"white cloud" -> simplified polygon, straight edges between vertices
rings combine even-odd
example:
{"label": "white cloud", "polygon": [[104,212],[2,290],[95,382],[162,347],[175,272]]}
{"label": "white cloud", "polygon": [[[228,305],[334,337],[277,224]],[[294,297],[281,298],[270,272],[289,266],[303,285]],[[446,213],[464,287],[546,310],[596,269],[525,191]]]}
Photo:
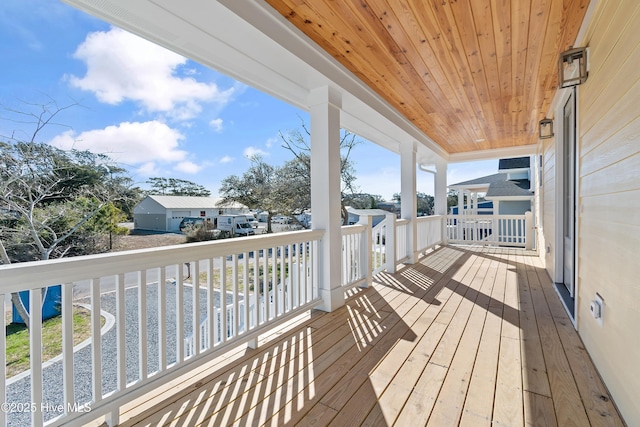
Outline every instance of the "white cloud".
{"label": "white cloud", "polygon": [[261,149],[256,147],[251,146],[247,148],[243,151],[243,155],[248,158],[251,158],[255,156],[264,156],[268,155],[268,153]]}
{"label": "white cloud", "polygon": [[155,162],[149,162],[142,164],[136,171],[137,174],[143,176],[149,176],[149,177],[162,175],[161,171],[160,170],[157,166]]}
{"label": "white cloud", "polygon": [[193,70],[187,69],[182,72],[189,77],[180,77],[176,73],[187,63],[187,59],[139,37],[117,28],[113,28],[106,32],[91,32],[74,53],[74,57],[86,63],[87,71],[83,77],[68,76],[69,83],[73,86],[94,93],[100,102],[115,105],[128,99],[139,104],[148,112],[157,113],[166,113],[175,119],[187,120],[202,112],[202,103],[215,103],[221,108],[228,103],[236,88],[221,90],[216,84],[200,82],[193,78]]}
{"label": "white cloud", "polygon": [[220,159],[220,163],[223,164],[227,164],[232,162],[233,160],[233,158],[229,156],[224,156]]}
{"label": "white cloud", "polygon": [[277,143],[280,140],[276,137],[270,137],[272,138],[268,138],[265,144],[266,146],[266,147],[270,148],[273,144]]}
{"label": "white cloud", "polygon": [[188,174],[195,174],[202,170],[204,166],[203,165],[199,165],[193,162],[189,161],[182,161],[177,164],[174,168],[174,170],[180,172]]}
{"label": "white cloud", "polygon": [[153,163],[157,161],[171,163],[184,161],[189,153],[179,148],[179,142],[185,138],[181,133],[163,123],[156,121],[147,122],[124,122],[116,126],[109,126],[103,129],[93,130],[76,134],[72,131],[67,131],[55,137],[50,141],[51,145],[67,150],[72,148],[94,152],[108,155],[117,162],[134,165],[140,164],[142,168],[154,168]]}
{"label": "white cloud", "polygon": [[223,130],[223,121],[221,118],[217,118],[210,121],[209,124],[215,131],[219,133],[220,132]]}

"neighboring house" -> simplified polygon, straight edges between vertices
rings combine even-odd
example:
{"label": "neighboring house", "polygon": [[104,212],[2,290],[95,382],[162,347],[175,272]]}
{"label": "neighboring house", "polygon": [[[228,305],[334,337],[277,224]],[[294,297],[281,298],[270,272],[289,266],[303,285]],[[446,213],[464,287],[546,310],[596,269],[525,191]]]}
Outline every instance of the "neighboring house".
{"label": "neighboring house", "polygon": [[[493,213],[493,202],[491,201],[486,200],[478,202],[477,207],[477,213],[480,215],[492,215]],[[451,208],[451,215],[457,215],[458,213],[458,208],[459,207],[455,206]],[[465,205],[462,210],[466,209]]]}
{"label": "neighboring house", "polygon": [[393,213],[395,213],[398,217],[401,211],[400,203],[398,202],[388,202],[384,201],[386,202],[378,202],[377,204],[377,208],[380,209]]}
{"label": "neighboring house", "polygon": [[180,223],[185,217],[200,217],[210,221],[215,225],[218,215],[249,213],[248,208],[242,204],[236,203],[220,205],[221,198],[206,197],[176,196],[149,195],[134,207],[134,229],[178,232]]}
{"label": "neighboring house", "polygon": [[[499,162],[499,173],[447,186],[452,190],[457,191],[459,198],[459,206],[452,208],[452,214],[456,214],[460,211],[464,214],[482,214],[521,215],[528,211],[533,211],[534,195],[535,184],[532,183],[531,164],[530,157],[502,159]],[[486,201],[478,202],[478,193],[485,193],[484,197]]]}
{"label": "neighboring house", "polygon": [[372,217],[372,226],[375,226],[379,223],[385,219],[386,215],[390,213],[390,212],[380,209],[357,209],[350,207],[346,207],[348,214],[348,225],[352,225],[358,223],[361,215],[367,215]]}

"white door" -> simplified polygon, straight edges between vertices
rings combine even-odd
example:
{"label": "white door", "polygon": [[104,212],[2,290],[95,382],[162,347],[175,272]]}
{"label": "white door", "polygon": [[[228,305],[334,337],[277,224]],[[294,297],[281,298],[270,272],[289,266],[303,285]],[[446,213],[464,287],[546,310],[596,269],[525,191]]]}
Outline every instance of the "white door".
{"label": "white door", "polygon": [[575,165],[576,143],[575,93],[572,93],[564,106],[563,123],[563,215],[563,240],[564,244],[563,255],[563,282],[572,297],[574,297],[574,276],[575,220],[576,205],[575,200]]}

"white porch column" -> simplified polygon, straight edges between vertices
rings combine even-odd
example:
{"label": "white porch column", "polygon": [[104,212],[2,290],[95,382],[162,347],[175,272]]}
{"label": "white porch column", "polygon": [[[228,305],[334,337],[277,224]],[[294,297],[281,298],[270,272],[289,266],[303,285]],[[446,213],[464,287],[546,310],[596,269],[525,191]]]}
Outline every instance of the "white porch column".
{"label": "white porch column", "polygon": [[409,263],[417,262],[418,258],[418,254],[416,249],[417,241],[417,202],[416,195],[417,191],[416,176],[416,154],[417,150],[415,142],[408,144],[401,144],[400,150],[401,160],[401,217],[410,221],[407,231],[407,252],[409,256]]}
{"label": "white porch column", "polygon": [[434,191],[435,193],[434,198],[435,198],[434,205],[435,215],[447,215],[447,163],[442,162],[436,164],[436,173],[434,176]]}
{"label": "white porch column", "polygon": [[396,215],[393,213],[387,213],[384,221],[386,222],[386,231],[384,239],[385,251],[385,268],[387,272],[392,274],[396,272],[395,268],[396,264],[396,247],[397,243],[396,234],[396,229],[395,225],[396,221]]}
{"label": "white porch column", "polygon": [[464,189],[459,189],[458,192],[458,215],[462,215],[463,214],[464,202],[465,193]]}
{"label": "white porch column", "polygon": [[470,212],[472,215],[476,215],[478,213],[477,210],[477,202],[478,196],[477,198],[478,193],[475,191],[471,193],[470,208]]}
{"label": "white porch column", "polygon": [[344,304],[344,294],[341,285],[341,206],[340,171],[340,118],[341,96],[334,88],[322,87],[312,91],[309,95],[311,143],[311,207],[313,215],[313,229],[325,229],[325,234],[319,245],[319,290],[323,303],[318,309],[331,312]]}
{"label": "white porch column", "polygon": [[526,211],[525,214],[525,250],[532,250],[534,245],[533,246],[534,236],[534,228],[533,215],[531,211]]}
{"label": "white porch column", "polygon": [[366,272],[366,282],[361,285],[362,288],[367,288],[372,286],[372,273],[371,275],[373,261],[372,245],[372,216],[368,215],[361,215],[359,219],[358,223],[367,226],[361,240],[360,255],[360,260],[359,260],[362,270]]}
{"label": "white porch column", "polygon": [[443,216],[441,227],[442,239],[444,244],[447,244],[447,222],[446,215],[448,214],[447,210],[447,163],[443,162],[436,162],[436,172],[434,176],[434,214]]}

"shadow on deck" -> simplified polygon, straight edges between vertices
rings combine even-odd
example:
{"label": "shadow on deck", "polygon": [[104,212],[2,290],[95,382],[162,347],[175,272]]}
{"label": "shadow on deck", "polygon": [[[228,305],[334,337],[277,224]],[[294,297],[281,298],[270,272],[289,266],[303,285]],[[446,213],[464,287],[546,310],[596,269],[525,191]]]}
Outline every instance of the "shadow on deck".
{"label": "shadow on deck", "polygon": [[394,274],[379,273],[370,289],[350,291],[345,306],[331,313],[314,312],[291,323],[284,329],[262,338],[258,350],[239,348],[209,362],[152,394],[121,408],[122,425],[329,425],[432,426],[479,425],[624,425],[535,253],[517,249],[450,246],[440,248]]}

